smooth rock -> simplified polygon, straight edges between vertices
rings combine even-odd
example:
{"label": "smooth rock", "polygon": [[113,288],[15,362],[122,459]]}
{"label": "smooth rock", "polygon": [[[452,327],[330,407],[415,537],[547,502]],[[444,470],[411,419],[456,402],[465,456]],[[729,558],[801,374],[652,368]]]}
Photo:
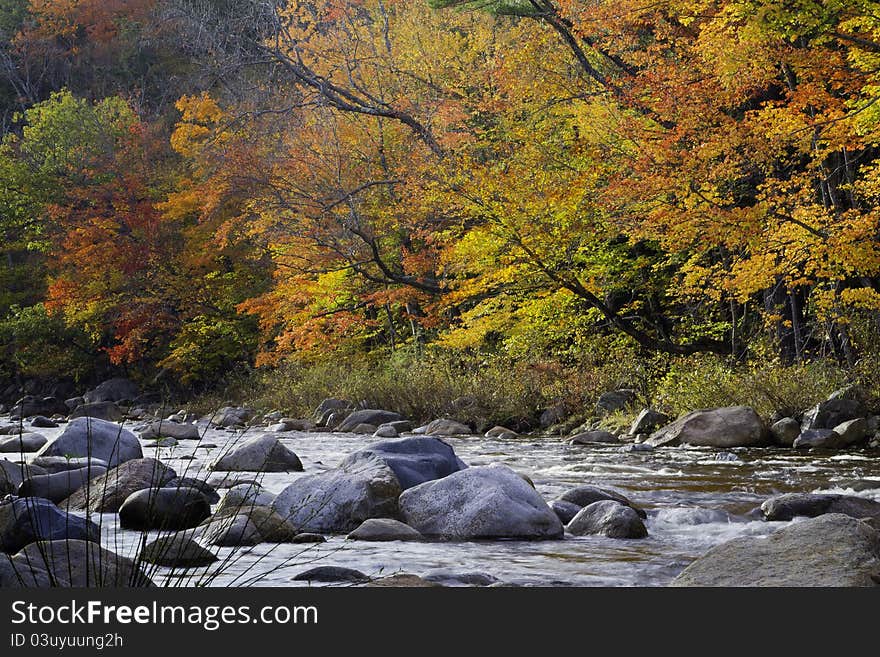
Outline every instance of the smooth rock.
{"label": "smooth rock", "polygon": [[13,553],[36,541],[45,541],[77,539],[100,542],[100,528],[96,524],[76,515],[66,513],[49,500],[31,497],[7,500],[0,503],[0,549],[7,553]]}
{"label": "smooth rock", "polygon": [[582,508],[598,501],[609,500],[615,501],[626,506],[633,508],[641,518],[646,518],[647,514],[641,509],[637,507],[626,497],[620,493],[610,489],[602,488],[590,485],[581,485],[567,491],[557,498],[561,501],[573,503]]}
{"label": "smooth rock", "polygon": [[347,536],[348,539],[355,540],[380,542],[385,541],[421,541],[425,539],[421,533],[409,526],[397,520],[385,518],[372,518],[365,521],[357,528]]}
{"label": "smooth rock", "polygon": [[352,461],[373,456],[379,459],[391,468],[400,484],[401,488],[406,489],[424,482],[442,478],[467,467],[456,455],[452,447],[441,439],[430,436],[417,436],[379,442],[357,451],[342,461],[340,468]]}
{"label": "smooth rock", "polygon": [[390,424],[384,424],[377,428],[373,435],[374,438],[397,438],[399,435],[396,429]]}
{"label": "smooth rock", "polygon": [[129,460],[143,458],[143,453],[139,441],[133,433],[116,424],[99,419],[77,418],[70,421],[60,436],[52,440],[39,450],[36,456],[63,456],[99,458],[105,461],[112,467]]}
{"label": "smooth rock", "polygon": [[194,488],[200,491],[205,497],[209,503],[214,504],[220,501],[220,497],[214,488],[207,482],[200,479],[189,477],[176,477],[161,485],[161,488]]}
{"label": "smooth rock", "polygon": [[190,488],[154,488],[140,490],[129,496],[122,504],[119,509],[120,526],[125,529],[144,531],[151,530],[178,530],[194,527],[211,515],[210,503],[198,489]]}
{"label": "smooth rock", "polygon": [[454,420],[442,418],[434,420],[427,425],[426,435],[443,436],[470,435],[474,432],[467,426]]}
{"label": "smooth rock", "polygon": [[567,529],[571,534],[579,536],[590,535],[601,535],[611,538],[631,539],[643,538],[648,535],[646,527],[635,510],[614,500],[605,500],[595,502],[581,509],[578,513],[567,525]]}
{"label": "smooth rock", "polygon": [[102,459],[83,457],[68,458],[61,456],[42,456],[33,459],[31,463],[34,466],[38,466],[43,469],[48,473],[52,473],[91,467],[98,468],[108,469],[108,463]]}
{"label": "smooth rock", "polygon": [[137,491],[152,488],[159,488],[177,477],[174,470],[153,458],[130,460],[110,470],[106,474],[91,481],[89,486],[81,488],[64,501],[61,506],[71,509],[88,509],[94,512],[107,513],[117,512],[125,500]]}
{"label": "smooth rock", "polygon": [[0,439],[0,453],[28,453],[35,452],[42,448],[48,441],[44,435],[37,433],[29,432],[18,435],[11,435],[4,438]]}
{"label": "smooth rock", "polygon": [[344,432],[350,432],[356,427],[361,424],[370,424],[374,427],[370,434],[380,425],[386,423],[405,419],[400,414],[388,411],[373,409],[365,409],[352,412],[335,429]]}
{"label": "smooth rock", "polygon": [[23,480],[31,476],[48,474],[46,470],[40,466],[15,463],[6,459],[0,459],[0,494],[12,494],[16,492]]}
{"label": "smooth rock", "polygon": [[424,579],[412,574],[403,573],[375,579],[366,584],[366,587],[388,587],[407,588],[430,587],[438,588],[442,586],[441,584]]}
{"label": "smooth rock", "polygon": [[613,434],[607,431],[601,430],[590,431],[582,432],[570,438],[569,443],[573,445],[583,444],[606,443],[619,444],[619,439]]}
{"label": "smooth rock", "polygon": [[91,480],[106,473],[107,468],[95,466],[71,470],[63,471],[51,474],[37,475],[25,479],[19,487],[18,492],[19,497],[35,497],[48,499],[57,504],[63,501],[76,491],[87,484]]}
{"label": "smooth rock", "polygon": [[209,465],[209,469],[224,471],[280,472],[303,471],[303,466],[297,455],[286,447],[274,436],[270,434],[264,434],[248,440],[222,455]]}
{"label": "smooth rock", "polygon": [[201,435],[197,426],[193,424],[184,424],[167,421],[154,421],[139,432],[140,438],[146,440],[150,440],[165,437],[172,438],[176,440],[199,440]]}
{"label": "smooth rock", "polygon": [[563,525],[567,525],[580,511],[583,507],[575,503],[556,499],[558,500],[552,500],[549,504],[550,507],[561,521]]}
{"label": "smooth rock", "polygon": [[757,446],[766,445],[768,438],[768,432],[762,420],[752,408],[741,406],[710,409],[703,409],[691,412],[651,434],[647,443],[656,446],[674,446],[683,444],[724,448],[743,446]]}
{"label": "smooth rock", "polygon": [[761,510],[766,520],[773,521],[787,521],[797,517],[815,517],[830,513],[841,514],[857,518],[880,518],[880,502],[863,497],[832,494],[793,493],[776,496],[764,501],[761,506]]}
{"label": "smooth rock", "polygon": [[865,418],[857,418],[852,420],[846,421],[834,427],[832,430],[840,436],[839,443],[841,447],[847,447],[863,443],[867,437],[867,422]]}

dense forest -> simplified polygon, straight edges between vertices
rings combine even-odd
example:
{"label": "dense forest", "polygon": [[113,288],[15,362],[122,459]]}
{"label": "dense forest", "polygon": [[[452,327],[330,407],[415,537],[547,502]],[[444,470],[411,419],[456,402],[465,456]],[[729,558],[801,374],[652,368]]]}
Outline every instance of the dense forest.
{"label": "dense forest", "polygon": [[[665,386],[692,407],[726,387],[747,396],[757,376],[767,404],[779,407],[786,391],[858,380],[871,387],[880,363],[880,212],[880,3],[869,0],[483,0],[0,0],[0,392],[11,398],[57,382],[94,382],[115,372],[190,393],[215,389],[240,376],[277,389],[329,376],[350,395],[379,390],[391,371],[411,374],[398,388],[419,387],[437,403],[491,392],[524,415],[559,402],[572,407],[613,386],[629,385],[651,395]],[[431,386],[446,380],[449,400]]]}

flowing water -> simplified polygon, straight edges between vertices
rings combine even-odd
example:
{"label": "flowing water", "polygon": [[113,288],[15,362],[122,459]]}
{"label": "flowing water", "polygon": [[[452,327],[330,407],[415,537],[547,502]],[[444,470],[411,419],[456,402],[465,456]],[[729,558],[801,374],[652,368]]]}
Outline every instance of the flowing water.
{"label": "flowing water", "polygon": [[[858,495],[880,501],[880,453],[877,449],[819,453],[779,449],[749,449],[663,448],[648,452],[626,452],[619,446],[571,446],[552,438],[506,440],[477,437],[445,438],[468,465],[503,463],[530,477],[547,501],[576,485],[589,484],[617,489],[647,512],[648,539],[624,540],[590,536],[547,541],[373,542],[349,541],[343,536],[330,536],[324,544],[264,544],[250,548],[219,548],[220,563],[209,568],[181,572],[163,568],[153,571],[154,582],[172,585],[299,586],[308,583],[291,580],[298,573],[318,565],[333,565],[356,569],[372,577],[408,572],[450,585],[479,581],[531,586],[662,586],[668,584],[683,568],[714,545],[741,536],[765,536],[787,523],[762,521],[751,513],[765,498],[778,493],[828,491]],[[264,488],[275,494],[295,477],[334,468],[344,456],[375,441],[370,437],[354,434],[287,432],[277,436],[302,459],[305,473],[271,473],[257,476]],[[206,466],[215,456],[243,438],[241,433],[209,429],[201,441],[181,441],[177,446],[157,448],[151,441],[143,441],[145,456],[155,456],[176,469],[179,476],[210,478]],[[105,547],[134,559],[140,546],[141,534],[118,529],[118,516],[107,514],[101,517]],[[64,428],[36,430],[52,439]],[[254,479],[253,473],[232,473],[239,479]],[[860,490],[873,481],[877,487]],[[260,430],[251,428],[245,438]]]}

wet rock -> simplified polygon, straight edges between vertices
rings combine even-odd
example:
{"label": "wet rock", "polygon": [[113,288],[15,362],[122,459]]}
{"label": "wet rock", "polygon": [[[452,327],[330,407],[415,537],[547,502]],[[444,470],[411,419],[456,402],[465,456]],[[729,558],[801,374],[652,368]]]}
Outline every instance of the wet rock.
{"label": "wet rock", "polygon": [[426,535],[453,539],[494,538],[548,539],[562,537],[562,524],[540,495],[509,467],[499,464],[489,466],[468,468],[438,480],[424,483],[404,491],[399,500],[402,515],[407,524]]}
{"label": "wet rock", "polygon": [[105,467],[87,467],[74,470],[69,470],[51,474],[35,475],[24,480],[18,489],[18,496],[23,497],[35,497],[48,499],[57,504],[63,501],[76,491],[87,484],[90,480],[105,474],[107,470]]}
{"label": "wet rock", "polygon": [[161,537],[147,544],[140,552],[139,559],[144,562],[160,566],[180,569],[195,568],[208,566],[218,560],[217,556],[193,540],[191,531],[182,531],[166,537]]}
{"label": "wet rock", "polygon": [[77,540],[100,541],[100,528],[95,523],[76,515],[66,513],[49,500],[30,497],[7,500],[0,504],[0,549],[7,553],[15,553],[32,542],[46,540]]}
{"label": "wet rock", "polygon": [[861,497],[832,494],[792,493],[773,497],[763,502],[761,508],[766,520],[775,521],[787,521],[797,517],[815,517],[825,514],[833,513],[846,515],[856,518],[865,518],[869,517],[880,518],[880,502]]}
{"label": "wet rock", "polygon": [[39,415],[33,418],[32,418],[30,422],[32,427],[39,428],[55,428],[59,426],[57,423],[41,415]]}
{"label": "wet rock", "polygon": [[326,538],[322,535],[313,533],[304,532],[296,534],[290,542],[295,544],[318,543],[322,543],[326,542]]}
{"label": "wet rock", "polygon": [[504,440],[519,438],[519,434],[503,426],[495,426],[487,431],[484,435],[488,438],[498,438]]}
{"label": "wet rock", "polygon": [[392,587],[405,588],[428,587],[441,587],[441,584],[424,579],[412,574],[402,573],[372,580],[365,585],[368,587]]}
{"label": "wet rock", "polygon": [[109,588],[154,586],[152,582],[134,561],[105,549],[95,542],[73,539],[33,542],[9,560],[14,574],[10,581],[0,581],[1,586],[51,588],[58,587],[105,587]]}
{"label": "wet rock", "polygon": [[85,393],[82,397],[87,404],[106,402],[117,402],[125,400],[129,401],[138,397],[140,393],[138,385],[126,378],[116,377],[103,382],[94,389]]}
{"label": "wet rock", "polygon": [[396,429],[390,424],[384,424],[377,428],[373,435],[374,438],[397,438],[399,435]]}
{"label": "wet rock", "polygon": [[400,414],[388,411],[373,409],[365,409],[352,412],[336,427],[336,430],[346,432],[352,431],[356,427],[361,424],[368,424],[373,425],[372,434],[379,425],[390,422],[399,421],[405,419]]}
{"label": "wet rock", "polygon": [[365,521],[346,537],[351,540],[372,541],[378,542],[385,541],[419,541],[424,540],[424,536],[419,532],[411,527],[394,519],[382,518],[373,518]]}
{"label": "wet rock", "polygon": [[802,431],[822,429],[832,429],[844,422],[867,416],[867,410],[862,401],[856,399],[836,398],[820,403],[805,413],[801,427]]}
{"label": "wet rock", "polygon": [[352,461],[367,457],[376,457],[390,467],[403,490],[419,484],[444,477],[467,467],[456,455],[452,447],[440,439],[429,436],[418,436],[378,442],[354,453],[342,461],[341,468]]}
{"label": "wet rock", "polygon": [[842,423],[834,427],[833,431],[840,436],[839,443],[840,447],[847,447],[863,443],[867,437],[867,422],[865,418],[857,418]]}
{"label": "wet rock", "polygon": [[605,414],[623,410],[634,404],[637,399],[637,391],[630,389],[621,389],[613,391],[607,392],[601,395],[596,404],[597,411],[601,414]]}
{"label": "wet rock", "polygon": [[143,458],[141,446],[136,436],[119,425],[99,419],[77,418],[70,421],[60,436],[46,444],[37,454],[37,456],[65,456],[98,458],[104,460],[112,467],[129,460]]}
{"label": "wet rock", "polygon": [[438,569],[431,572],[425,576],[425,580],[450,586],[463,586],[486,587],[491,586],[499,582],[499,579],[487,573],[477,572],[456,572],[446,569]]}
{"label": "wet rock", "polygon": [[743,446],[757,446],[766,445],[768,438],[768,432],[763,422],[754,410],[748,407],[738,406],[693,411],[658,430],[651,435],[647,443],[656,446],[674,446],[683,444],[724,448]]}
{"label": "wet rock", "polygon": [[214,488],[207,482],[200,479],[188,477],[176,477],[161,485],[162,488],[167,488],[171,489],[178,488],[195,488],[205,496],[209,503],[214,504],[220,501],[220,497]]}
{"label": "wet rock", "polygon": [[567,525],[578,513],[583,507],[574,503],[562,500],[554,500],[549,503],[550,507],[560,520],[563,525]]}
{"label": "wet rock", "polygon": [[209,469],[225,471],[277,472],[303,471],[303,466],[297,455],[286,447],[274,436],[270,434],[264,434],[245,441],[217,459],[209,465]]}
{"label": "wet rock", "polygon": [[350,455],[339,468],[318,474],[299,477],[276,496],[272,506],[280,516],[287,519],[299,532],[332,533],[343,533],[352,531],[366,519],[378,517],[396,517],[398,513],[397,499],[401,491],[401,486],[394,472],[386,463],[375,456],[367,454]]}
{"label": "wet rock", "polygon": [[359,434],[364,435],[372,435],[377,431],[377,427],[375,425],[367,423],[360,423],[350,430],[351,433]]}
{"label": "wet rock", "polygon": [[157,488],[137,491],[128,497],[119,508],[120,524],[122,528],[144,531],[149,530],[176,530],[194,527],[211,515],[210,505],[205,497],[199,490],[192,488]]}
{"label": "wet rock", "polygon": [[335,566],[321,566],[307,570],[291,578],[295,581],[309,581],[329,583],[335,582],[362,583],[369,581],[369,577],[357,570]]}
{"label": "wet rock", "polygon": [[83,457],[68,458],[61,456],[43,456],[33,459],[32,465],[44,469],[46,473],[52,473],[91,467],[107,469],[109,464],[102,459]]}
{"label": "wet rock", "polygon": [[836,449],[840,447],[840,435],[830,429],[811,429],[802,431],[793,444],[794,449],[806,449],[810,448],[831,449]]}
{"label": "wet rock", "polygon": [[29,453],[38,451],[48,442],[45,436],[39,433],[27,432],[28,433],[14,434],[0,439],[0,453]]}
{"label": "wet rock", "polygon": [[631,426],[629,432],[632,435],[637,435],[643,433],[649,433],[653,431],[657,428],[670,422],[671,418],[664,414],[649,408],[646,408],[641,411]]}
{"label": "wet rock", "polygon": [[690,565],[672,582],[672,586],[751,587],[831,587],[876,586],[880,580],[880,534],[865,523],[841,514],[829,514],[813,519],[794,523],[775,532],[766,538],[743,537],[727,542],[713,548]]}
{"label": "wet rock", "polygon": [[95,402],[93,403],[87,403],[76,407],[70,414],[70,418],[90,418],[114,422],[118,422],[122,420],[124,416],[123,412],[115,402]]}
{"label": "wet rock", "polygon": [[786,417],[772,424],[769,430],[774,443],[781,446],[788,447],[792,447],[801,432],[800,424],[794,418]]}
{"label": "wet rock", "polygon": [[573,445],[586,445],[598,443],[610,444],[619,444],[619,439],[613,434],[607,431],[601,430],[593,430],[579,433],[569,439],[569,443]]}
{"label": "wet rock", "polygon": [[174,470],[153,458],[130,460],[110,470],[104,475],[92,480],[88,487],[82,487],[62,503],[63,507],[71,509],[88,509],[94,512],[107,513],[117,512],[125,500],[137,491],[152,488],[159,488],[177,477]]}
{"label": "wet rock", "polygon": [[597,501],[610,500],[615,501],[626,506],[633,508],[641,518],[646,518],[647,514],[643,510],[638,508],[626,497],[620,493],[610,489],[597,487],[590,485],[581,485],[565,492],[558,498],[560,501],[569,502],[577,505],[581,508],[585,507]]}
{"label": "wet rock", "polygon": [[172,438],[176,440],[199,440],[201,437],[199,429],[195,424],[184,424],[167,421],[154,421],[142,429],[139,434],[141,439],[148,440],[156,439],[164,437]]}
{"label": "wet rock", "polygon": [[434,420],[427,425],[426,431],[426,435],[443,436],[470,435],[473,433],[470,427],[454,420],[442,418]]}
{"label": "wet rock", "polygon": [[261,486],[250,484],[241,484],[229,488],[226,492],[221,500],[219,505],[216,510],[217,513],[235,511],[254,506],[270,506],[276,497],[272,494],[263,490]]}
{"label": "wet rock", "polygon": [[579,536],[590,535],[600,535],[612,538],[630,539],[643,538],[647,536],[647,529],[636,511],[630,507],[613,500],[603,500],[591,504],[581,509],[578,513],[567,525],[567,529],[571,534]]}

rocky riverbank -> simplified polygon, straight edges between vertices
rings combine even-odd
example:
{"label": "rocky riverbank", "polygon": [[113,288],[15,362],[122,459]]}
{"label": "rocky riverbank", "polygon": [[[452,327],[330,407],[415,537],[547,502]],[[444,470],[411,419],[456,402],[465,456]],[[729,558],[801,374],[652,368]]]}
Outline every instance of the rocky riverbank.
{"label": "rocky riverbank", "polygon": [[[880,570],[880,472],[876,442],[877,420],[855,390],[840,391],[811,410],[767,422],[745,406],[698,410],[675,419],[645,408],[625,431],[597,424],[575,426],[562,437],[544,434],[521,436],[507,427],[494,427],[478,436],[464,418],[439,418],[420,427],[393,411],[360,408],[345,400],[325,400],[310,418],[286,418],[283,414],[230,405],[202,418],[177,408],[173,414],[123,380],[113,380],[64,404],[66,415],[51,397],[18,400],[0,430],[15,447],[0,464],[0,487],[7,496],[0,508],[0,582],[5,585],[166,583],[171,576],[195,583],[248,580],[256,558],[271,566],[268,578],[278,586],[274,568],[300,568],[290,583],[340,581],[400,585],[422,583],[432,574],[408,558],[406,576],[387,581],[388,573],[359,570],[362,554],[387,556],[407,552],[436,564],[436,553],[463,550],[543,563],[556,552],[577,559],[586,574],[611,554],[675,555],[659,579],[679,585],[858,585],[874,583]],[[667,466],[695,458],[716,473],[689,489],[666,489]],[[304,550],[328,559],[327,545],[359,555],[352,562],[311,573],[290,560]],[[716,531],[706,549],[680,558],[671,525]],[[773,463],[789,463],[764,477],[766,495],[744,494],[744,478],[725,474]],[[516,577],[461,572],[433,578],[443,583],[517,584]],[[823,468],[845,469],[850,481],[825,480],[822,492],[801,468]],[[21,573],[35,552],[58,555],[64,543],[76,544],[65,559],[44,559],[34,573]],[[582,580],[577,570],[566,570],[533,583],[576,584]],[[645,486],[619,485],[622,470],[642,471]],[[814,555],[804,569],[791,565],[799,549]],[[657,578],[634,575],[617,583],[652,584]],[[615,391],[604,403],[627,399],[626,391]],[[818,551],[814,547],[828,540],[841,549]],[[659,498],[675,490],[675,504]],[[92,561],[113,565],[87,569]],[[722,530],[737,537],[723,542]]]}

